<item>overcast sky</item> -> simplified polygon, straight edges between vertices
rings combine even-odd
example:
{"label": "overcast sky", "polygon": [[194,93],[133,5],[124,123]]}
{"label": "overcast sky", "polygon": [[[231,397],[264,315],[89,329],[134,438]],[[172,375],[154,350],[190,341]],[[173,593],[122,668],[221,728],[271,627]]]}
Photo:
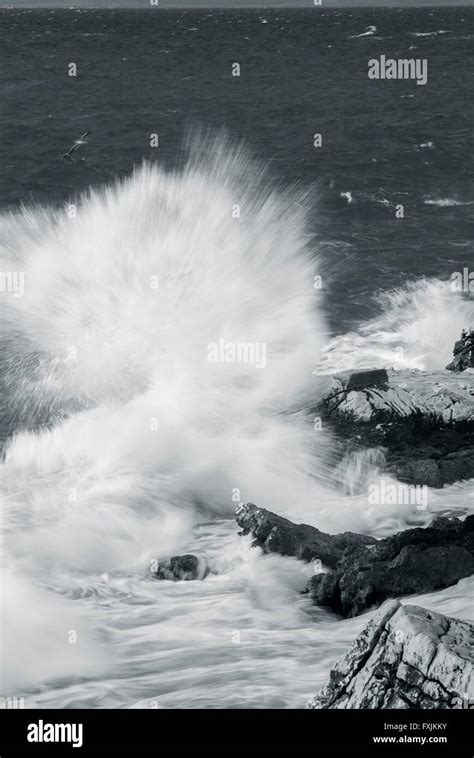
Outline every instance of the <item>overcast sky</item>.
{"label": "overcast sky", "polygon": [[[127,7],[150,7],[150,0],[0,0],[0,7],[72,7],[77,8],[96,7],[100,8]],[[163,7],[219,7],[246,6],[260,8],[274,6],[282,7],[301,6],[313,6],[313,0],[159,0],[159,5]],[[453,6],[457,5],[474,6],[474,0],[322,0],[322,7],[396,6],[402,7],[433,6]]]}

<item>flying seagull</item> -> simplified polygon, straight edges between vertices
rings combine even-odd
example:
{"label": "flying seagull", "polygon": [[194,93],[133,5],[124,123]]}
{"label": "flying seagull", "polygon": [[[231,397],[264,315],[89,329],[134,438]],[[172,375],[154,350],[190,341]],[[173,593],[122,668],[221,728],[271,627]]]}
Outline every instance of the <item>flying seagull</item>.
{"label": "flying seagull", "polygon": [[87,130],[79,139],[75,140],[73,144],[67,153],[63,154],[62,158],[65,160],[70,160],[73,153],[82,145],[87,144],[87,139],[86,139],[91,132],[91,130]]}

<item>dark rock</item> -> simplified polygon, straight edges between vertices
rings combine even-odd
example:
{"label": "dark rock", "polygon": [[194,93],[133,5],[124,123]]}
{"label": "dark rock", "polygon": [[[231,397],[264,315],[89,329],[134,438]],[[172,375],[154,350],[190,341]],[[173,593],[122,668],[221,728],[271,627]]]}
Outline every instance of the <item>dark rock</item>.
{"label": "dark rock", "polygon": [[413,485],[425,485],[429,487],[438,488],[443,487],[444,481],[439,463],[436,459],[430,459],[396,460],[388,467],[389,472],[395,475],[399,481],[409,483]]}
{"label": "dark rock", "polygon": [[471,448],[463,450],[459,450],[449,454],[441,460],[439,462],[442,478],[444,483],[452,483],[464,479],[469,479],[474,477],[474,450]]}
{"label": "dark rock", "polygon": [[453,352],[453,361],[446,366],[446,369],[455,372],[461,372],[468,368],[474,368],[474,331],[472,328],[469,332],[463,331],[460,339],[455,344]]}
{"label": "dark rock", "polygon": [[403,605],[391,599],[381,607],[347,651],[333,667],[327,684],[306,706],[311,709],[439,709],[467,707],[474,694],[474,626],[471,622],[452,618],[417,606]]}
{"label": "dark rock", "polygon": [[[440,488],[445,484],[450,484],[465,479],[474,478],[474,448],[470,445],[465,449],[455,450],[442,457],[438,457],[439,453],[435,448],[432,453],[434,458],[415,458],[406,461],[401,455],[394,456],[386,470],[395,475],[400,481],[418,485],[425,484],[430,487]],[[418,450],[418,454],[427,449],[421,446]]]}
{"label": "dark rock", "polygon": [[309,593],[314,603],[317,605],[327,606],[336,611],[341,612],[339,577],[338,573],[331,572],[327,573],[318,573],[309,579],[305,591]]}
{"label": "dark rock", "polygon": [[203,579],[209,572],[208,568],[204,559],[191,554],[174,556],[164,561],[158,563],[153,568],[153,574],[156,578],[177,581],[188,581],[198,579]]}
{"label": "dark rock", "polygon": [[347,532],[334,535],[327,534],[310,525],[300,524],[295,524],[285,518],[264,509],[259,508],[251,503],[238,505],[236,509],[236,520],[244,535],[250,533],[255,537],[254,544],[259,546],[267,552],[273,552],[288,556],[292,556],[309,562],[317,558],[327,566],[334,568],[346,550],[377,543],[374,538],[364,535]]}
{"label": "dark rock", "polygon": [[423,593],[451,586],[461,579],[474,573],[474,516],[468,516],[464,522],[457,519],[437,518],[428,527],[407,530],[381,540],[372,546],[357,548],[344,554],[333,574],[315,574],[308,582],[306,590],[318,605],[327,605],[345,617],[356,616],[387,599],[415,593]]}
{"label": "dark rock", "polygon": [[371,387],[385,387],[388,383],[388,375],[386,369],[373,369],[360,372],[352,373],[347,382],[346,391],[358,390],[357,391]]}

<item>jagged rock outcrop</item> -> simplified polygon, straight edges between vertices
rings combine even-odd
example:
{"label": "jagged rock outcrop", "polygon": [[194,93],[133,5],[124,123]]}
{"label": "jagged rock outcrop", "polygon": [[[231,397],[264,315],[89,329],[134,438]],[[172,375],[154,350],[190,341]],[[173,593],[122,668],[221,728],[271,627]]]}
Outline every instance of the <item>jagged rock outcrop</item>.
{"label": "jagged rock outcrop", "polygon": [[343,372],[332,377],[325,377],[326,389],[324,403],[329,412],[361,422],[386,422],[399,418],[406,418],[418,413],[428,418],[436,418],[446,423],[468,421],[474,421],[474,372],[469,372],[461,377],[441,371],[421,371],[414,369],[403,369],[375,370],[371,369],[364,371],[353,371]]}
{"label": "jagged rock outcrop", "polygon": [[472,328],[469,332],[465,331],[462,332],[461,337],[455,344],[453,352],[453,361],[446,366],[446,369],[455,372],[462,372],[468,368],[474,368],[474,331]]}
{"label": "jagged rock outcrop", "polygon": [[251,503],[241,504],[236,507],[236,521],[242,529],[241,535],[251,533],[255,538],[253,545],[257,545],[267,552],[273,552],[288,556],[293,556],[306,561],[318,559],[325,565],[329,567],[335,567],[347,549],[377,543],[374,538],[364,535],[348,532],[333,535],[327,534],[310,525],[293,523],[287,519]]}
{"label": "jagged rock outcrop", "polygon": [[163,579],[177,581],[188,581],[198,579],[203,579],[209,573],[209,569],[204,558],[189,554],[178,556],[174,556],[166,560],[156,563],[152,568],[153,576],[158,579]]}
{"label": "jagged rock outcrop", "polygon": [[457,518],[435,518],[428,527],[409,529],[379,540],[369,536],[349,532],[333,535],[325,533],[310,525],[293,523],[287,519],[251,503],[241,504],[236,507],[236,520],[244,535],[250,533],[254,536],[254,544],[266,551],[310,561],[317,560],[334,571],[326,573],[319,571],[310,578],[305,590],[313,599],[316,604],[330,607],[339,614],[346,617],[356,616],[388,599],[416,593],[423,593],[447,587],[474,573],[474,514],[463,521]]}
{"label": "jagged rock outcrop", "polygon": [[381,540],[374,545],[358,547],[345,552],[333,573],[318,573],[309,579],[306,589],[316,604],[328,606],[345,617],[356,616],[387,599],[417,593],[423,593],[447,587],[474,573],[474,514],[463,521],[456,518],[437,518],[426,528],[409,529]]}
{"label": "jagged rock outcrop", "polygon": [[474,699],[474,625],[470,622],[448,617],[417,606],[404,605],[392,600],[383,605],[331,671],[328,684],[306,705],[310,709],[343,709],[347,708],[366,709],[436,709],[459,708],[465,699]]}
{"label": "jagged rock outcrop", "polygon": [[323,399],[314,410],[335,430],[343,456],[349,455],[358,449],[380,447],[385,451],[386,470],[403,482],[439,487],[463,479],[474,477],[474,370],[467,370],[462,375],[440,371],[429,371],[384,369],[341,373],[333,377],[318,377],[319,392]]}

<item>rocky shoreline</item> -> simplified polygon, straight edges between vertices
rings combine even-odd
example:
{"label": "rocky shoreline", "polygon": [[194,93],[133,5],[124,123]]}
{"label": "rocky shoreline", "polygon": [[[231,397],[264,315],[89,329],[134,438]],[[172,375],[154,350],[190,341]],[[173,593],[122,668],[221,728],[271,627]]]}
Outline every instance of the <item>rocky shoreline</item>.
{"label": "rocky shoreline", "polygon": [[417,606],[402,605],[396,600],[385,602],[354,642],[331,670],[328,683],[306,706],[310,709],[368,708],[373,709],[428,709],[467,708],[474,706],[474,625],[469,622],[444,616]]}
{"label": "rocky shoreline", "polygon": [[353,617],[381,604],[385,599],[428,592],[452,586],[461,579],[474,574],[474,514],[463,521],[456,518],[435,518],[428,527],[409,529],[380,540],[371,537],[350,532],[332,535],[305,524],[296,524],[269,511],[250,503],[236,506],[236,521],[242,529],[240,535],[253,534],[253,546],[258,546],[268,553],[274,552],[314,563],[316,572],[308,581],[305,591],[316,604],[328,607],[342,617]]}
{"label": "rocky shoreline", "polygon": [[439,488],[446,484],[474,477],[474,369],[469,368],[461,374],[447,371],[389,370],[371,370],[345,373],[317,378],[318,390],[322,399],[313,409],[322,424],[331,428],[335,435],[342,459],[357,450],[381,447],[384,454],[386,471],[402,482]]}
{"label": "rocky shoreline", "polygon": [[[474,514],[465,518],[437,517],[426,527],[411,528],[382,539],[351,532],[330,535],[308,524],[298,524],[252,503],[237,505],[235,517],[242,536],[251,534],[255,548],[313,563],[314,573],[303,590],[315,604],[331,609],[339,618],[353,617],[378,607],[376,614],[332,670],[328,684],[310,702],[307,708],[445,708],[474,706],[474,624],[410,605],[402,605],[397,598],[443,589],[474,573]],[[317,378],[320,401],[313,409],[319,419],[333,430],[342,462],[355,451],[366,449],[382,450],[381,460],[387,473],[408,484],[435,487],[474,477],[474,332],[468,332],[456,343],[453,362],[443,371],[432,371],[372,369]],[[154,578],[178,580],[203,579],[212,571],[206,561],[193,555],[176,556],[158,565],[153,574]]]}
{"label": "rocky shoreline", "polygon": [[347,550],[354,549],[364,545],[373,545],[377,542],[375,538],[350,532],[333,535],[324,533],[312,526],[304,524],[295,524],[289,520],[265,509],[260,509],[252,503],[244,504],[240,503],[236,509],[236,520],[242,531],[238,534],[245,535],[250,533],[254,536],[253,546],[259,546],[266,552],[273,552],[307,561],[319,560],[323,564],[331,568],[335,568]]}
{"label": "rocky shoreline", "polygon": [[[456,584],[460,579],[474,574],[474,515],[462,520],[455,518],[437,518],[426,528],[410,529],[380,540],[352,533],[328,535],[309,525],[297,524],[250,503],[236,508],[236,521],[242,529],[240,535],[253,534],[253,544],[266,552],[275,552],[315,563],[317,571],[309,580],[305,590],[317,605],[327,606],[343,617],[356,616],[383,603],[359,636],[332,669],[328,683],[306,706],[310,709],[366,708],[436,709],[470,707],[474,702],[474,624],[432,612],[417,606],[403,605],[395,598],[412,594],[420,594]],[[323,572],[322,563],[334,570]]]}
{"label": "rocky shoreline", "polygon": [[[252,535],[253,545],[268,553],[276,553],[314,563],[315,571],[304,590],[316,604],[328,607],[340,617],[355,616],[380,606],[361,633],[331,670],[327,684],[306,704],[308,709],[370,708],[419,709],[474,708],[474,623],[445,616],[418,606],[403,605],[395,598],[412,594],[420,594],[455,584],[462,578],[474,574],[474,514],[463,520],[455,518],[437,518],[426,528],[409,529],[381,540],[355,533],[327,534],[310,525],[298,524],[251,503],[241,504],[235,510],[241,536]],[[187,554],[174,557],[154,567],[154,576],[159,579],[183,580],[204,579],[211,571],[203,558]]]}
{"label": "rocky shoreline", "polygon": [[328,606],[344,617],[357,616],[387,599],[437,590],[454,585],[461,579],[474,574],[474,516],[470,516],[463,521],[456,518],[437,518],[426,528],[409,529],[381,540],[374,545],[346,551],[333,573],[317,573],[309,580],[306,590],[318,605]]}

